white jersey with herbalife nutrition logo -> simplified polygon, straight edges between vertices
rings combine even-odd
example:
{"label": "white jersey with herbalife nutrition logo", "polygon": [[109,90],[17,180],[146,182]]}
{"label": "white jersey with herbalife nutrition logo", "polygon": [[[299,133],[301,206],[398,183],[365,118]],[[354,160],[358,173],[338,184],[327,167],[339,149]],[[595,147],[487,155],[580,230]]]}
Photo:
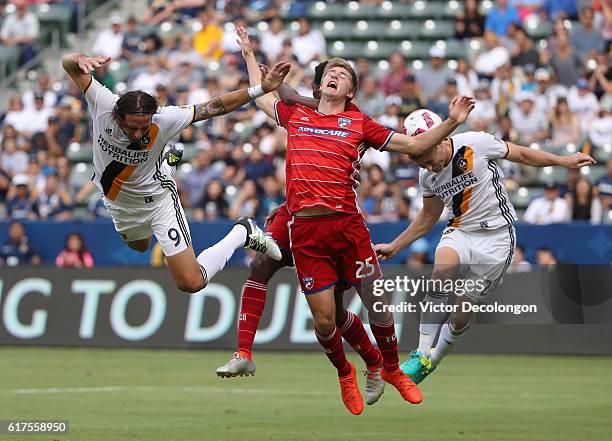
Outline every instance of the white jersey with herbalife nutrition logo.
{"label": "white jersey with herbalife nutrition logo", "polygon": [[108,200],[118,203],[135,204],[153,201],[168,191],[168,185],[174,185],[171,178],[159,171],[162,153],[166,143],[192,123],[194,115],[194,106],[178,107],[174,106],[162,107],[154,114],[149,132],[139,143],[132,143],[115,122],[112,115],[113,108],[119,97],[93,79],[84,91],[93,121],[93,152],[94,174],[92,180],[100,189]]}
{"label": "white jersey with herbalife nutrition logo", "polygon": [[419,178],[424,197],[436,196],[443,201],[452,216],[446,226],[466,231],[473,231],[485,229],[494,229],[511,224],[517,220],[514,208],[509,200],[505,186],[503,173],[494,160],[507,157],[508,147],[506,143],[485,132],[467,132],[450,137],[453,151],[452,158],[448,165],[439,173],[429,172],[421,168]]}

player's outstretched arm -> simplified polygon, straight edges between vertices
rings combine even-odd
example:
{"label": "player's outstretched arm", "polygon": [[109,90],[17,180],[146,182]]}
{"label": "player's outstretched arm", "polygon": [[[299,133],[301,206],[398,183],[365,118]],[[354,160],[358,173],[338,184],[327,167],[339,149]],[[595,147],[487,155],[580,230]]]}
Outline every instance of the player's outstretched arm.
{"label": "player's outstretched arm", "polygon": [[423,197],[423,207],[409,227],[390,243],[378,244],[374,246],[377,256],[381,260],[385,260],[394,257],[400,251],[427,233],[434,225],[440,217],[444,208],[443,202],[437,196]]}
{"label": "player's outstretched arm", "polygon": [[[241,48],[243,56],[246,62],[250,85],[255,86],[261,82],[263,77],[268,74],[268,69],[260,66],[255,57],[246,29],[240,26],[236,30],[239,37],[237,41]],[[270,117],[274,119],[274,110],[275,96],[268,94],[258,97],[255,101],[256,105]]]}
{"label": "player's outstretched arm", "polygon": [[521,146],[511,143],[507,143],[508,149],[508,153],[506,159],[510,161],[534,167],[559,166],[570,168],[580,168],[586,166],[593,165],[597,162],[590,156],[580,152],[567,156],[560,156],[550,153]]}
{"label": "player's outstretched arm", "polygon": [[454,130],[466,120],[469,114],[474,108],[475,102],[472,97],[460,96],[454,98],[449,106],[449,118],[444,121],[440,125],[417,136],[409,136],[397,133],[393,135],[385,150],[418,156],[422,155],[425,151],[437,145],[453,133]]}
{"label": "player's outstretched arm", "polygon": [[195,111],[194,122],[205,120],[217,116],[227,114],[249,102],[251,100],[261,97],[278,88],[290,70],[290,63],[279,62],[271,69],[261,81],[260,85],[223,94],[206,102],[195,105]]}
{"label": "player's outstretched arm", "polygon": [[62,56],[62,66],[71,79],[75,81],[82,91],[90,84],[91,76],[90,72],[111,61],[111,58],[106,56],[88,56],[81,53],[70,53]]}
{"label": "player's outstretched arm", "polygon": [[319,104],[319,100],[312,98],[300,95],[296,90],[286,83],[283,83],[278,89],[278,93],[281,100],[286,104],[290,106],[292,105],[299,104],[312,109],[316,110]]}

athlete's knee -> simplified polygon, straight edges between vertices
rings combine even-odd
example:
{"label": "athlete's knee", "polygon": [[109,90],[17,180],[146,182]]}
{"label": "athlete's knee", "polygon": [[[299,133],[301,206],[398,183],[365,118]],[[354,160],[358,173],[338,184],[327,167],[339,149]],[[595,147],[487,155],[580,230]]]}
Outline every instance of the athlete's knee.
{"label": "athlete's knee", "polygon": [[139,252],[143,252],[143,253],[147,251],[149,247],[149,243],[145,241],[140,241],[136,242],[129,242],[127,243],[128,247],[134,250]]}
{"label": "athlete's knee", "polygon": [[174,280],[178,289],[183,292],[188,293],[195,293],[199,291],[205,287],[205,283],[204,278],[201,273],[193,276],[182,276]]}
{"label": "athlete's knee", "polygon": [[279,263],[267,255],[258,253],[252,261],[250,267],[250,274],[249,279],[255,280],[259,282],[266,283],[270,280],[276,271],[280,268]]}
{"label": "athlete's knee", "polygon": [[314,321],[316,330],[322,335],[326,336],[332,333],[336,327],[336,323],[334,315],[330,314],[320,314],[316,316]]}

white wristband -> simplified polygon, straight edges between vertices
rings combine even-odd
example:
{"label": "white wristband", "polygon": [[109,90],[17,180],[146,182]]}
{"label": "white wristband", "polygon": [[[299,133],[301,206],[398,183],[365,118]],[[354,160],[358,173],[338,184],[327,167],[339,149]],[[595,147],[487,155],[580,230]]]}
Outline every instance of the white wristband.
{"label": "white wristband", "polygon": [[249,87],[247,90],[248,94],[252,101],[253,100],[254,100],[265,95],[266,93],[263,89],[261,85],[256,85],[258,86]]}

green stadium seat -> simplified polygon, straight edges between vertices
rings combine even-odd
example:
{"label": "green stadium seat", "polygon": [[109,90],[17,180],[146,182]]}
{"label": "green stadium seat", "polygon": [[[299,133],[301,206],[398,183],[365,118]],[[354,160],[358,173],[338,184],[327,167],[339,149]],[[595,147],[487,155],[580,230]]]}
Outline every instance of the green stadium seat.
{"label": "green stadium seat", "polygon": [[412,6],[413,5],[405,3],[389,2],[383,2],[383,4],[379,7],[377,12],[379,17],[383,18],[392,19],[405,19],[411,16]]}
{"label": "green stadium seat", "polygon": [[592,155],[596,161],[603,164],[604,163],[608,160],[608,158],[612,157],[612,152],[608,151],[604,150],[606,149],[594,147],[593,150]]}
{"label": "green stadium seat", "polygon": [[403,41],[399,46],[400,51],[409,59],[424,59],[428,58],[429,50],[431,46],[428,42],[416,41]]}
{"label": "green stadium seat", "polygon": [[341,22],[328,20],[323,23],[319,27],[321,31],[327,39],[341,39],[350,37],[352,35],[354,26],[353,23],[347,22]]}
{"label": "green stadium seat", "polygon": [[455,18],[459,12],[463,11],[464,7],[464,6],[463,2],[456,1],[450,0],[452,1],[445,2],[444,5],[444,10],[442,14],[443,17],[450,18]]}
{"label": "green stadium seat", "polygon": [[533,199],[542,195],[543,193],[542,188],[528,188],[522,187],[516,191],[508,193],[512,204],[517,208],[526,208]]}
{"label": "green stadium seat", "polygon": [[19,47],[15,46],[7,46],[0,43],[0,79],[4,78],[17,69],[19,65],[20,54]]}
{"label": "green stadium seat", "polygon": [[547,37],[552,34],[553,26],[552,22],[549,21],[543,22],[538,21],[536,24],[530,25],[528,21],[524,27],[528,34],[533,38],[542,38]]}
{"label": "green stadium seat", "polygon": [[590,182],[595,183],[607,174],[607,171],[605,163],[600,165],[600,164],[586,168],[580,169],[585,171],[584,175],[589,178]]}
{"label": "green stadium seat", "polygon": [[420,28],[421,24],[417,21],[412,21],[394,20],[390,22],[389,21],[387,26],[382,35],[386,35],[387,38],[394,39],[416,39],[420,32]]}
{"label": "green stadium seat", "polygon": [[420,30],[420,34],[419,34],[421,38],[436,39],[444,39],[453,37],[455,33],[454,27],[454,23],[449,21],[435,20],[429,19],[424,22]]}
{"label": "green stadium seat", "polygon": [[410,6],[412,6],[410,14],[413,17],[425,18],[442,17],[446,15],[446,4],[442,2],[427,1],[421,0],[417,0]]}
{"label": "green stadium seat", "polygon": [[343,41],[339,40],[334,42],[328,42],[328,52],[330,56],[335,57],[339,57],[349,59],[355,59],[364,56],[370,57],[365,54],[363,42],[347,41]]}
{"label": "green stadium seat", "polygon": [[35,10],[39,20],[41,28],[41,35],[45,29],[55,30],[56,28],[60,33],[60,40],[63,46],[66,44],[66,37],[70,30],[70,24],[72,13],[71,7],[69,5],[61,4],[40,4]]}
{"label": "green stadium seat", "polygon": [[568,176],[568,172],[566,168],[560,167],[546,167],[538,169],[537,175],[537,180],[542,183],[557,182],[567,182]]}
{"label": "green stadium seat", "polygon": [[345,13],[345,6],[341,4],[333,3],[335,4],[328,4],[322,1],[320,1],[312,5],[308,13],[308,17],[314,21],[329,20],[343,20]]}
{"label": "green stadium seat", "polygon": [[379,7],[372,5],[362,5],[358,2],[349,2],[346,6],[344,14],[344,19],[361,19],[370,20],[374,17],[376,17]]}
{"label": "green stadium seat", "polygon": [[468,54],[468,50],[466,45],[460,41],[456,40],[448,40],[446,43],[446,49],[445,47],[446,55],[446,59],[452,59],[467,58]]}
{"label": "green stadium seat", "polygon": [[384,36],[389,26],[389,24],[385,22],[370,22],[365,20],[361,20],[354,24],[352,30],[352,34],[354,38],[361,39],[369,39],[382,40],[381,36]]}
{"label": "green stadium seat", "polygon": [[93,149],[91,145],[87,145],[76,143],[72,143],[68,148],[66,152],[66,156],[72,163],[87,162],[91,162],[93,159]]}
{"label": "green stadium seat", "polygon": [[370,59],[388,59],[390,55],[398,50],[398,45],[394,42],[390,42],[371,40],[364,45],[360,45],[362,49],[362,55]]}
{"label": "green stadium seat", "polygon": [[86,181],[90,180],[93,173],[93,165],[90,161],[89,163],[84,162],[80,162],[72,167],[71,179],[73,179],[77,182],[85,183]]}

